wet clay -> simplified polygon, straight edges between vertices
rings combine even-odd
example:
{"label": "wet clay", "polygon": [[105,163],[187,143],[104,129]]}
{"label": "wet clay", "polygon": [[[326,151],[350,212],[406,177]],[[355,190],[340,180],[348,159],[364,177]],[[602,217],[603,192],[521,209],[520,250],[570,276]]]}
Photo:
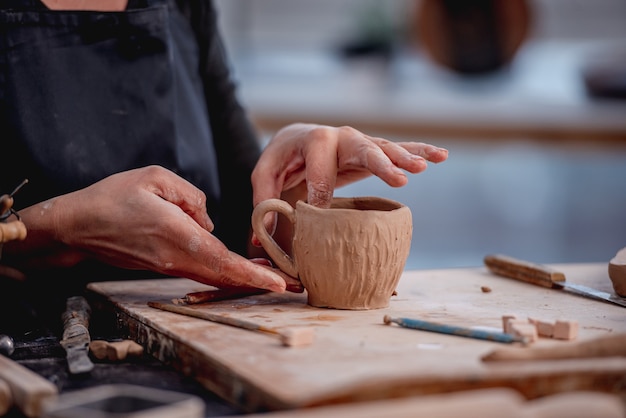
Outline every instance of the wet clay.
{"label": "wet clay", "polygon": [[[379,197],[357,197],[353,198],[334,198],[329,209],[318,208],[301,201],[297,202],[295,209],[283,200],[273,199],[262,202],[255,208],[252,219],[252,226],[261,243],[272,259],[284,272],[301,280],[307,292],[309,306],[359,310],[386,308],[404,269],[410,248],[412,233],[412,218],[410,209],[401,203]],[[292,255],[287,255],[276,243],[263,226],[263,216],[269,212],[277,212],[284,215],[293,225]]]}

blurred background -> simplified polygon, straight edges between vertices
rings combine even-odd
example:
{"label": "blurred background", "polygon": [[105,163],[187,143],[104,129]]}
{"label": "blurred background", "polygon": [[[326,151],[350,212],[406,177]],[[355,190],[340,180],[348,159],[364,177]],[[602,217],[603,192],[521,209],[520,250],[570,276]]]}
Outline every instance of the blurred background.
{"label": "blurred background", "polygon": [[377,0],[217,0],[221,28],[238,83],[240,96],[265,141],[284,124],[298,121],[350,126],[387,139],[422,141],[449,148],[449,160],[409,179],[409,185],[396,190],[373,178],[336,191],[341,196],[377,195],[394,199],[411,206],[415,230],[407,268],[416,269],[479,266],[487,253],[502,253],[540,263],[583,262],[608,262],[626,243],[626,1],[622,0]]}

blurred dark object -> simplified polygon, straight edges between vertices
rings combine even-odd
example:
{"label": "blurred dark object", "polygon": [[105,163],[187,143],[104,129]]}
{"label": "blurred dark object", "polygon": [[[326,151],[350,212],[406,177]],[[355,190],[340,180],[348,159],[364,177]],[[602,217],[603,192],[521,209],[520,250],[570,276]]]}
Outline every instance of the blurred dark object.
{"label": "blurred dark object", "polygon": [[417,40],[434,61],[447,68],[461,74],[482,74],[496,71],[510,62],[527,36],[531,21],[531,12],[527,1],[523,0],[422,0],[416,11],[415,28]]}
{"label": "blurred dark object", "polygon": [[626,99],[626,47],[621,47],[621,49],[615,48],[593,54],[587,58],[587,63],[583,65],[582,74],[585,87],[590,96],[599,98]]}
{"label": "blurred dark object", "polygon": [[386,60],[390,59],[394,53],[395,45],[398,39],[400,30],[395,25],[382,2],[362,3],[357,12],[355,29],[353,35],[339,46],[339,52],[343,57],[348,58],[377,57]]}
{"label": "blurred dark object", "polygon": [[354,58],[376,56],[386,59],[390,59],[393,53],[393,46],[391,43],[384,40],[375,40],[363,39],[361,40],[355,40],[347,43],[340,48],[341,55],[347,58]]}

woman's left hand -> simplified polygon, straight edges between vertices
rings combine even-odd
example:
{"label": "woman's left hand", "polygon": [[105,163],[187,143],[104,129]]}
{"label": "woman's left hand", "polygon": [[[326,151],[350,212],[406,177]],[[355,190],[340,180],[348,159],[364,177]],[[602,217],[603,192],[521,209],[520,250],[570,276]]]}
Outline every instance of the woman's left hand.
{"label": "woman's left hand", "polygon": [[369,136],[351,127],[333,127],[311,124],[292,124],[278,131],[264,150],[252,174],[253,198],[255,207],[261,201],[272,198],[279,198],[285,191],[292,191],[292,198],[288,200],[306,199],[309,204],[319,207],[329,207],[335,188],[375,175],[394,188],[404,186],[408,180],[404,171],[415,174],[425,171],[428,162],[437,163],[445,161],[448,156],[448,150],[420,142],[394,142],[381,138]]}
{"label": "woman's left hand", "polygon": [[375,174],[392,187],[404,186],[408,181],[404,170],[414,174],[424,171],[427,167],[427,162],[438,163],[447,160],[448,150],[419,142],[394,142],[381,138],[369,136],[351,127],[333,127],[310,124],[292,124],[278,131],[266,147],[252,175],[254,205],[266,199],[280,197],[282,192],[296,187],[301,184],[305,184],[307,193],[305,197],[309,204],[319,207],[329,207],[334,189]]}

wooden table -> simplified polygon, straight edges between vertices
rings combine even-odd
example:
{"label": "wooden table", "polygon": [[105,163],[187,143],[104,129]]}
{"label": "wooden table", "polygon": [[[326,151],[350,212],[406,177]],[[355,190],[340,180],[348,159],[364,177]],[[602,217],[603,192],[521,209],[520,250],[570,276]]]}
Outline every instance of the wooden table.
{"label": "wooden table", "polygon": [[[171,300],[209,287],[184,279],[98,282],[89,285],[95,310],[108,310],[115,313],[120,326],[157,358],[196,379],[209,389],[249,411],[280,410],[411,396],[421,396],[490,388],[513,388],[528,399],[577,390],[590,390],[606,392],[625,391],[626,357],[547,361],[483,363],[482,356],[504,344],[383,325],[384,315],[418,318],[448,324],[501,330],[501,315],[511,314],[548,320],[564,319],[577,320],[580,326],[578,341],[626,331],[626,310],[620,307],[492,275],[483,267],[461,269],[406,271],[388,308],[368,311],[346,311],[308,307],[305,294],[268,294],[202,305],[196,308],[279,328],[314,326],[317,338],[311,346],[297,348],[284,347],[272,336],[153,309],[145,304],[151,300]],[[612,291],[605,263],[553,265],[565,272],[568,281],[588,285],[604,291]],[[534,346],[563,345],[573,342],[542,338]],[[489,293],[481,292],[481,285],[491,288]]]}

